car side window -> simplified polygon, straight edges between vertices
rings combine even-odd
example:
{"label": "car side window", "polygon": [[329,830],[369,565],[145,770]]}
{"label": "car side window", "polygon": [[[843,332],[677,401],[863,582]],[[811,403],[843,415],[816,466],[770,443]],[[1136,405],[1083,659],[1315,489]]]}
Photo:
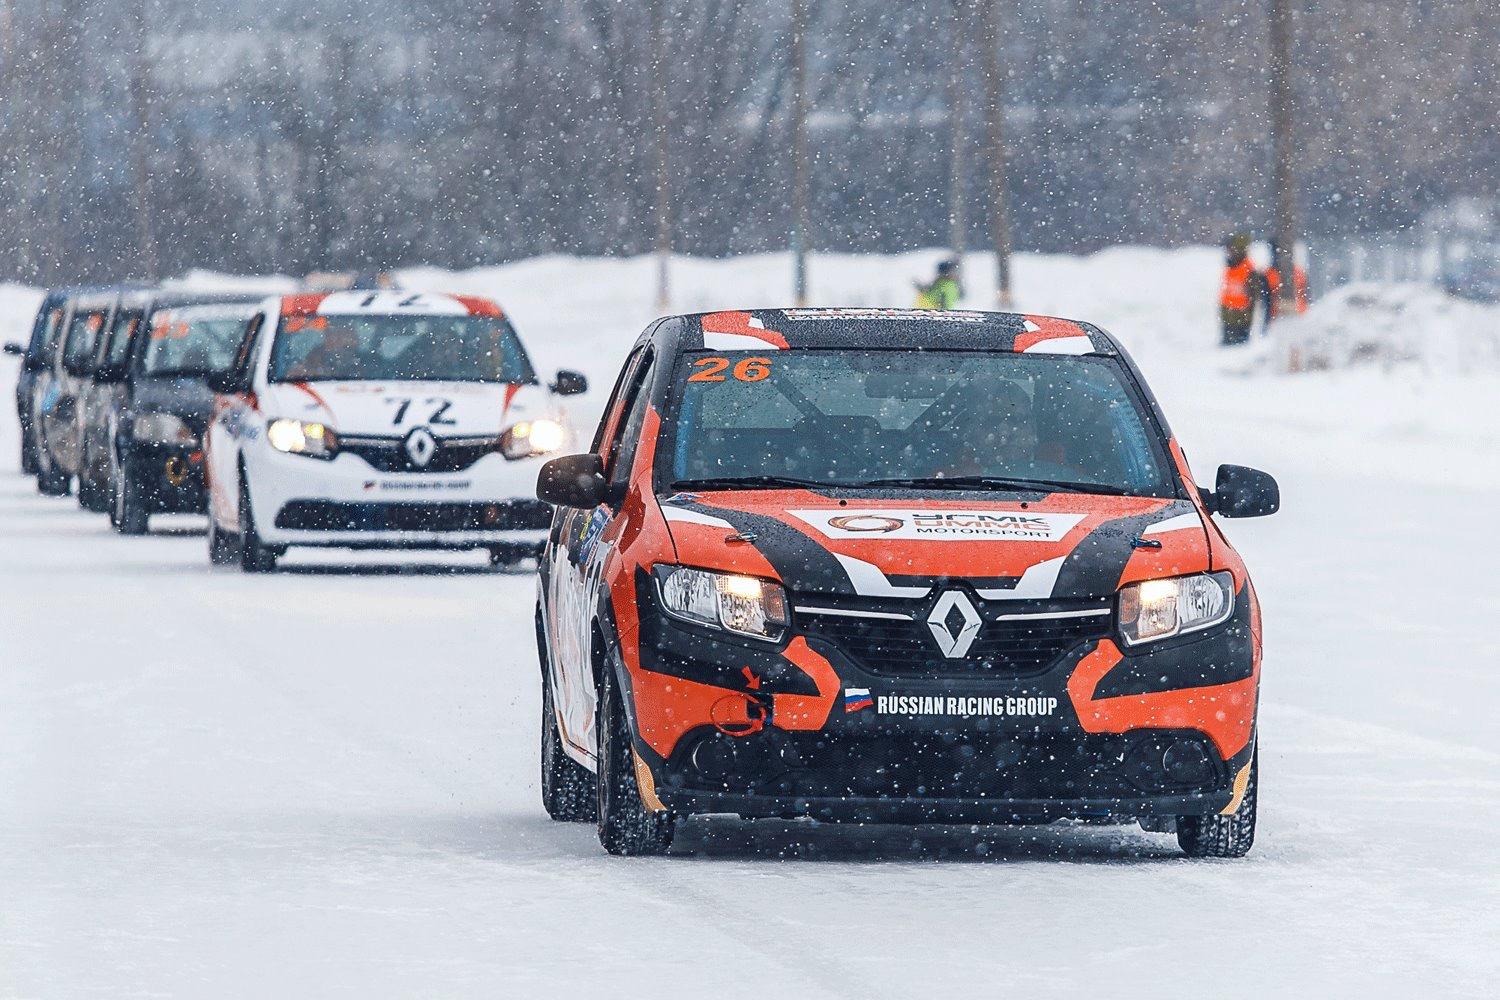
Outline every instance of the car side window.
{"label": "car side window", "polygon": [[649,350],[642,358],[631,381],[624,417],[621,422],[621,428],[615,437],[605,463],[605,478],[612,483],[624,482],[633,463],[646,411],[649,405],[651,377],[654,370],[653,358]]}
{"label": "car side window", "polygon": [[134,335],[142,320],[142,313],[136,310],[122,310],[117,314],[103,363],[111,367],[123,365],[127,360]]}
{"label": "car side window", "polygon": [[640,348],[627,357],[611,393],[589,451],[606,458],[611,452],[621,424],[621,418],[629,398],[628,387],[633,384],[636,369],[645,350]]}
{"label": "car side window", "polygon": [[93,357],[98,338],[105,325],[106,316],[103,311],[77,312],[70,324],[64,351],[64,363],[70,366],[80,366],[85,364]]}

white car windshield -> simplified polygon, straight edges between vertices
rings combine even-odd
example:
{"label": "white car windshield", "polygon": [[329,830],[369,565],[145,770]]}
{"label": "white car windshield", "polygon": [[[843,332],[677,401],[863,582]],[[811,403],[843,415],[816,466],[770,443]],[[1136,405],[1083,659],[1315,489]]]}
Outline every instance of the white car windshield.
{"label": "white car windshield", "polygon": [[538,380],[510,322],[499,316],[401,315],[328,315],[284,316],[271,353],[270,381],[460,381],[529,384]]}

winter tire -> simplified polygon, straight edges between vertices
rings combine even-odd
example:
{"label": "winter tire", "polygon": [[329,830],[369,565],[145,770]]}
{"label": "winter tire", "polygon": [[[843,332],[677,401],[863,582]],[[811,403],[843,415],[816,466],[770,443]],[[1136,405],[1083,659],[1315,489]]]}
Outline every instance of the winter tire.
{"label": "winter tire", "polygon": [[591,822],[597,819],[598,795],[595,776],[565,753],[559,731],[551,688],[550,670],[547,665],[543,635],[538,621],[539,653],[542,663],[541,772],[540,776],[542,800],[549,817],[559,822]]}
{"label": "winter tire", "polygon": [[261,542],[255,527],[249,492],[248,483],[242,471],[239,504],[240,530],[239,541],[239,561],[241,569],[248,573],[265,573],[275,569],[278,553],[276,549]]}
{"label": "winter tire", "polygon": [[109,510],[111,501],[105,488],[93,477],[88,474],[86,468],[79,476],[77,495],[79,506],[84,510],[96,513],[104,513]]}
{"label": "winter tire", "polygon": [[675,819],[671,812],[648,810],[643,803],[635,769],[635,754],[615,674],[617,656],[612,655],[603,670],[598,687],[598,709],[596,713],[597,750],[599,763],[598,786],[598,828],[601,845],[612,855],[660,855],[666,852],[673,838]]}
{"label": "winter tire", "polygon": [[136,480],[129,463],[122,461],[119,465],[119,475],[114,491],[113,503],[111,509],[111,524],[119,534],[133,536],[145,534],[148,529],[149,516],[141,486]]}
{"label": "winter tire", "polygon": [[1244,794],[1236,810],[1229,815],[1181,816],[1176,819],[1177,835],[1180,847],[1188,856],[1198,858],[1243,858],[1253,846],[1255,832],[1258,774],[1258,749],[1252,753],[1249,773]]}
{"label": "winter tire", "polygon": [[29,429],[23,429],[21,444],[21,472],[25,475],[36,475],[39,470]]}
{"label": "winter tire", "polygon": [[215,566],[227,566],[234,565],[238,558],[235,537],[222,531],[218,526],[216,518],[210,512],[207,534],[210,563]]}

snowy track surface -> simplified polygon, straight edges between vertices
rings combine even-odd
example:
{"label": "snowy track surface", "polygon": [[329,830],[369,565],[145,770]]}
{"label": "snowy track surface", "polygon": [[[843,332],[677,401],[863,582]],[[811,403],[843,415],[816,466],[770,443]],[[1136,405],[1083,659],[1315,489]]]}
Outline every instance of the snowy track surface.
{"label": "snowy track surface", "polygon": [[[474,996],[1139,997],[1493,996],[1500,987],[1500,880],[1491,852],[1500,821],[1500,592],[1494,574],[1500,489],[1500,378],[1412,371],[1241,377],[1211,348],[1212,257],[1134,251],[1081,260],[1022,258],[1017,276],[1031,308],[1101,319],[1132,346],[1205,482],[1220,461],[1266,467],[1282,480],[1284,513],[1229,527],[1255,575],[1265,608],[1261,826],[1255,851],[1242,862],[1187,862],[1170,837],[1121,828],[844,829],[719,821],[686,825],[673,858],[630,861],[603,856],[590,828],[549,823],[536,793],[539,693],[529,618],[535,587],[530,575],[497,575],[460,556],[412,565],[385,557],[299,556],[285,572],[258,578],[208,568],[201,518],[162,519],[148,539],[120,539],[69,499],[44,499],[16,471],[11,359],[0,374],[0,997]],[[545,369],[572,362],[606,388],[622,350],[648,315],[649,262],[547,262],[450,279],[459,290],[493,290],[508,302]],[[748,261],[743,282],[727,264],[701,265],[704,305],[772,301],[786,268]],[[870,300],[871,264],[821,262],[824,301]],[[561,316],[543,313],[540,280],[576,282],[588,271],[586,295]],[[886,287],[901,288],[922,269],[911,259],[881,262]],[[589,301],[603,275],[624,305]],[[1173,272],[1173,294],[1153,296],[1148,277]]]}

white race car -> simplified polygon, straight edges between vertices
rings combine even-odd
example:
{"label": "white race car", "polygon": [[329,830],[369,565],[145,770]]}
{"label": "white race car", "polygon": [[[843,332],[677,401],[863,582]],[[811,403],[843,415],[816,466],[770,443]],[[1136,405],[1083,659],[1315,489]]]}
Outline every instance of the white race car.
{"label": "white race car", "polygon": [[361,548],[487,548],[495,564],[517,561],[538,552],[551,522],[551,507],[533,498],[537,472],[544,458],[572,446],[574,431],[563,398],[587,390],[583,375],[563,369],[550,385],[542,386],[519,339],[498,305],[480,298],[384,291],[291,295],[267,300],[248,326],[232,371],[209,380],[217,396],[206,440],[210,559],[252,572],[269,571],[289,545]]}

